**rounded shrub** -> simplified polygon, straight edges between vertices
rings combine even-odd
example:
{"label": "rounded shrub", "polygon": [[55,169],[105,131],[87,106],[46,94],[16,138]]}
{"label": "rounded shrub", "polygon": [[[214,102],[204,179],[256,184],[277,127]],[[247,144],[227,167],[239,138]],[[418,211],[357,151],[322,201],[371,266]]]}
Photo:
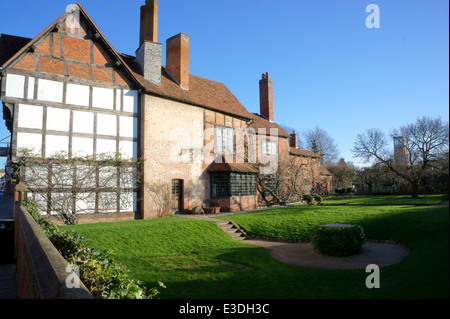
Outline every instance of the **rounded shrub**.
{"label": "rounded shrub", "polygon": [[309,194],[306,194],[302,196],[302,200],[305,201],[307,201],[305,202],[309,205],[311,204],[313,200],[313,196]]}
{"label": "rounded shrub", "polygon": [[334,225],[321,225],[312,229],[310,240],[314,250],[323,254],[335,256],[347,256],[361,253],[366,240],[363,228],[357,225],[341,224],[336,224]]}
{"label": "rounded shrub", "polygon": [[317,203],[318,204],[320,205],[321,204],[323,199],[322,196],[321,196],[317,194],[317,195],[314,196],[314,199]]}

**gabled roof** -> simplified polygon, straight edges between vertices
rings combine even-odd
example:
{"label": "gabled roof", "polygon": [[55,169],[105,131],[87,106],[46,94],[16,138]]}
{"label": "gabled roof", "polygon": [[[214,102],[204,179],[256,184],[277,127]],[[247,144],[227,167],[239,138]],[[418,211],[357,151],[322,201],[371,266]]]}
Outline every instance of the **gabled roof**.
{"label": "gabled roof", "polygon": [[[0,49],[3,51],[0,55],[10,57],[0,65],[2,67],[2,71],[14,66],[14,64],[18,61],[36,44],[42,39],[47,36],[73,12],[69,9],[43,30],[37,36],[25,43],[27,38],[22,38],[22,41],[17,38],[21,37],[10,36],[6,36],[6,40],[15,38],[13,42],[14,47],[7,47],[3,48],[3,44]],[[82,15],[98,35],[99,41],[102,41],[109,52],[115,59],[116,64],[122,65],[128,76],[137,84],[139,84],[138,80],[134,76],[133,72],[129,68],[122,59],[121,55],[118,54],[97,26],[84,9],[80,3],[77,3],[73,6],[78,6]],[[18,52],[12,52],[18,48]],[[23,44],[22,48],[19,44]]]}
{"label": "gabled roof", "polygon": [[323,157],[311,151],[304,149],[299,149],[291,147],[290,150],[290,155],[306,157],[317,158],[321,158]]}
{"label": "gabled roof", "polygon": [[[140,68],[137,64],[135,57],[117,52],[108,41],[81,5],[82,4],[76,3],[84,17],[97,34],[117,63],[122,65],[127,74],[143,92],[153,95],[209,109],[231,115],[247,120],[251,122],[250,127],[256,130],[264,127],[269,135],[271,127],[278,129],[278,136],[288,138],[289,134],[278,125],[255,113],[250,113],[228,89],[223,83],[207,79],[191,74],[189,80],[189,90],[182,89],[173,79],[164,66],[161,69],[161,85],[157,85],[148,81],[142,76]],[[11,67],[24,56],[32,46],[38,43],[42,38],[46,36],[71,13],[65,12],[33,39],[7,35],[2,35],[0,41],[0,65],[3,71]]]}
{"label": "gabled roof", "polygon": [[253,120],[251,124],[250,125],[251,128],[255,129],[256,133],[258,132],[258,128],[262,128],[266,129],[266,134],[270,136],[270,128],[274,128],[278,130],[278,136],[280,137],[284,137],[289,138],[290,136],[287,132],[276,123],[270,121],[264,117],[260,115],[255,113],[251,113],[251,119]]}
{"label": "gabled roof", "polygon": [[10,35],[4,34],[0,34],[0,66],[1,66],[10,59],[21,49],[31,41],[31,39],[27,38]]}
{"label": "gabled roof", "polygon": [[150,94],[213,110],[228,114],[249,120],[252,116],[239,101],[228,89],[223,83],[207,79],[191,74],[189,76],[189,90],[182,89],[173,79],[164,66],[161,67],[161,85],[154,84],[143,77],[135,59],[135,57],[122,54],[122,57],[139,81],[144,91]]}

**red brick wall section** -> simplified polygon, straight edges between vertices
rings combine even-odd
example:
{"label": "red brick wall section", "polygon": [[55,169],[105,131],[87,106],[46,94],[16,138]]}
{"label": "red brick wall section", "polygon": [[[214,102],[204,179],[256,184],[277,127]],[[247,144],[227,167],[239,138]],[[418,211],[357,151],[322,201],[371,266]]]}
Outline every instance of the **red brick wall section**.
{"label": "red brick wall section", "polygon": [[210,207],[221,207],[220,212],[236,212],[240,211],[253,210],[258,207],[257,198],[256,196],[252,197],[238,197],[224,198],[210,199]]}
{"label": "red brick wall section", "polygon": [[64,39],[64,58],[89,63],[90,61],[90,41],[82,39],[65,36]]}
{"label": "red brick wall section", "polygon": [[89,78],[89,66],[80,64],[68,62],[68,75],[72,77],[77,77],[87,79]]}
{"label": "red brick wall section", "polygon": [[66,273],[66,268],[68,264],[52,244],[39,226],[24,207],[17,204],[15,211],[15,239],[17,274],[18,295],[20,299],[94,299],[81,281],[80,288],[75,288],[71,289],[66,286],[65,281],[69,273]]}
{"label": "red brick wall section", "polygon": [[30,71],[35,71],[36,68],[35,63],[35,56],[32,54],[26,54],[22,59],[17,62],[14,66],[15,69],[18,69]]}
{"label": "red brick wall section", "polygon": [[[112,59],[100,42],[89,39],[89,34],[83,29],[87,37],[83,38],[70,36],[63,32],[54,32],[40,42],[36,47],[35,51],[28,53],[15,64],[13,68],[30,71],[36,71],[36,61],[37,55],[39,60],[38,65],[39,72],[79,78],[104,82],[114,83],[114,77],[117,85],[132,86],[130,82],[121,67],[115,66]],[[65,64],[67,69],[67,74],[65,74]],[[92,43],[92,58],[91,55],[91,41]]]}
{"label": "red brick wall section", "polygon": [[39,70],[40,72],[56,74],[60,75],[64,75],[64,63],[61,61],[53,59],[48,58],[40,57],[39,62]]}

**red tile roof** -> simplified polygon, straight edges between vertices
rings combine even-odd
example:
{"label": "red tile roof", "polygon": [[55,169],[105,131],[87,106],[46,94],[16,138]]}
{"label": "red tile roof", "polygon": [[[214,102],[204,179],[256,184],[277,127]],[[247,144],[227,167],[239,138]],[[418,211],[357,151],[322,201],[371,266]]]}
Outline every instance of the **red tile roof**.
{"label": "red tile roof", "polygon": [[4,34],[0,34],[0,66],[2,66],[21,49],[31,41],[31,39],[27,38],[10,35]]}
{"label": "red tile roof", "polygon": [[218,163],[214,162],[208,169],[208,173],[215,172],[232,172],[253,173],[259,173],[259,169],[255,168],[253,165],[246,163]]}
{"label": "red tile roof", "polygon": [[305,149],[301,149],[293,148],[291,146],[290,150],[290,154],[295,156],[299,156],[317,158],[321,158],[323,157],[311,151]]}

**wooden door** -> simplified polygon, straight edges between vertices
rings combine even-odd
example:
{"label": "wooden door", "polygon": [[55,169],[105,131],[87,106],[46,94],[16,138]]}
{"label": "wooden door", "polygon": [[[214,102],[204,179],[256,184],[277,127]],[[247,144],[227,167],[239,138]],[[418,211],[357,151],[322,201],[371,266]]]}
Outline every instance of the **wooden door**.
{"label": "wooden door", "polygon": [[172,202],[172,211],[179,211],[182,209],[183,195],[183,181],[179,179],[175,179],[173,180],[172,181],[172,198],[171,196]]}

